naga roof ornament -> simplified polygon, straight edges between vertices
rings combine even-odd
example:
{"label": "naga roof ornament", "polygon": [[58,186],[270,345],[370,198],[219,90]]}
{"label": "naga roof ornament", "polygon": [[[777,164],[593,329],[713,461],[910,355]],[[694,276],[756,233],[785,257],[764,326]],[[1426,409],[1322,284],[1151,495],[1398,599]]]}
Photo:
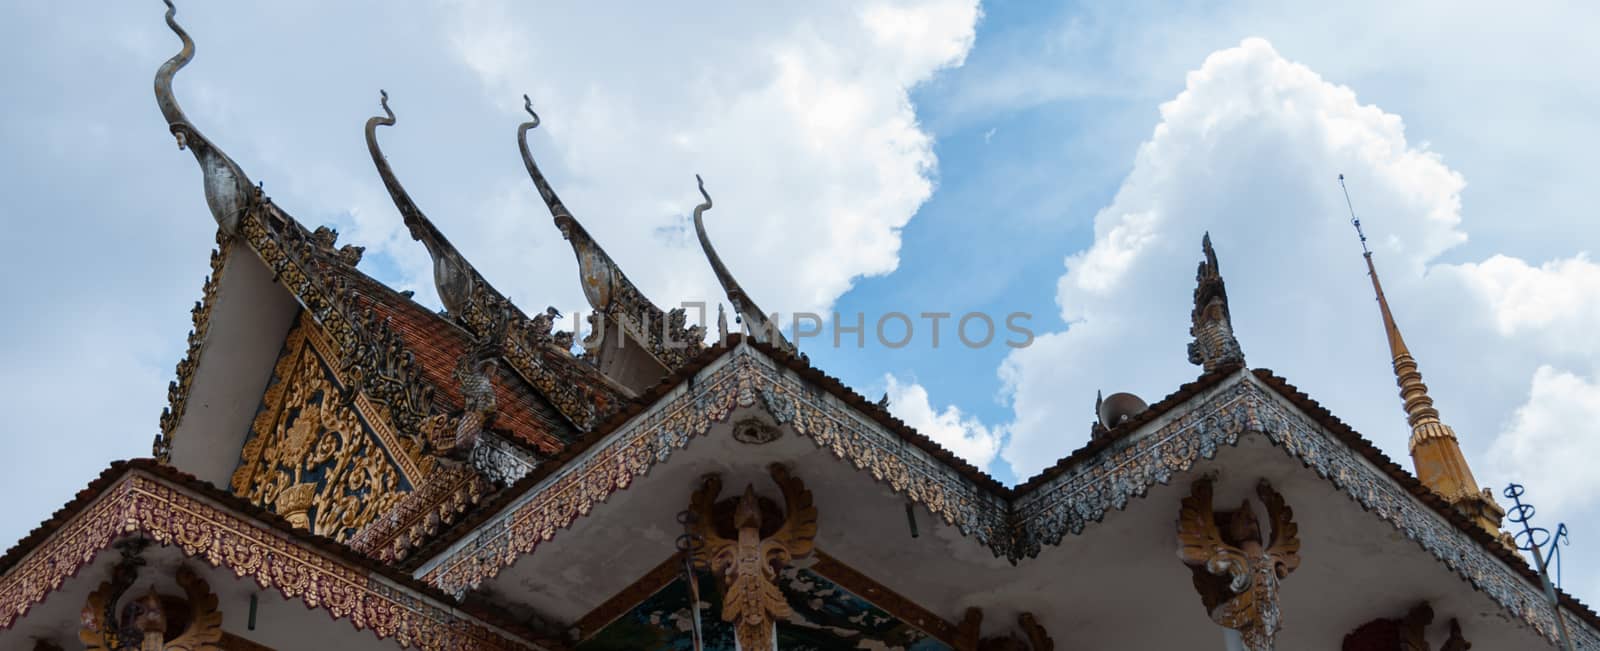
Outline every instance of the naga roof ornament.
{"label": "naga roof ornament", "polygon": [[413,238],[423,242],[434,262],[434,277],[441,301],[453,319],[471,333],[478,346],[494,346],[518,373],[540,391],[580,430],[590,427],[598,416],[619,404],[617,391],[594,370],[574,359],[560,344],[565,338],[551,331],[553,319],[531,319],[489,283],[418,208],[395,177],[375,139],[376,126],[395,124],[394,115],[387,103],[387,94],[380,91],[385,116],[370,118],[366,124],[366,136],[371,156]]}
{"label": "naga roof ornament", "polygon": [[365,124],[366,140],[372,159],[412,238],[423,243],[432,258],[435,284],[441,301],[447,311],[458,319],[462,318],[473,290],[476,272],[460,253],[414,203],[393,172],[376,139],[376,127],[396,124],[395,115],[389,106],[387,92],[380,89],[380,104],[386,116],[373,116]]}
{"label": "naga roof ornament", "polygon": [[[550,212],[557,227],[572,246],[580,268],[580,278],[585,298],[600,319],[607,319],[620,325],[624,335],[639,343],[664,371],[676,370],[704,348],[705,326],[688,326],[686,314],[682,308],[664,311],[648,299],[627,277],[616,263],[568,210],[534,160],[527,141],[527,133],[541,124],[541,119],[532,107],[530,98],[524,94],[524,107],[531,119],[518,125],[518,142],[521,155],[529,176]],[[597,356],[609,355],[614,346],[602,346],[595,336],[603,337],[605,324],[590,317],[596,333],[584,344]],[[608,366],[602,358],[599,365]]]}
{"label": "naga roof ornament", "polygon": [[172,0],[165,0],[167,11],[165,17],[168,26],[182,41],[182,49],[159,68],[154,79],[154,87],[157,103],[180,149],[188,149],[194,155],[203,175],[205,197],[209,208],[222,230],[229,235],[236,234],[240,217],[257,198],[257,193],[248,177],[238,165],[200,132],[188,119],[175,98],[172,87],[174,75],[194,58],[195,43],[175,19],[176,9]]}
{"label": "naga roof ornament", "polygon": [[696,207],[692,215],[698,239],[711,267],[740,320],[744,323],[746,331],[758,341],[775,345],[792,352],[796,349],[784,338],[779,329],[743,289],[723,262],[710,241],[704,226],[703,213],[713,207],[713,202],[706,189],[703,180],[697,173],[696,180],[704,202]]}
{"label": "naga roof ornament", "polygon": [[1189,362],[1201,366],[1207,372],[1244,364],[1244,355],[1233,331],[1224,281],[1221,275],[1216,255],[1207,231],[1203,237],[1202,246],[1205,259],[1198,265],[1190,332],[1194,339],[1188,346]]}

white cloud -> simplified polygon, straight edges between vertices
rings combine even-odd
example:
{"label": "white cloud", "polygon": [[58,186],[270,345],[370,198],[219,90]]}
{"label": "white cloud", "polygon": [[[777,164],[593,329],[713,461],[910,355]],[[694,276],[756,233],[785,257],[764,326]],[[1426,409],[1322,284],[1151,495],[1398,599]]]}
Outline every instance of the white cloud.
{"label": "white cloud", "polygon": [[[1310,69],[1282,58],[1264,39],[1247,39],[1238,46],[1213,53],[1188,78],[1185,90],[1161,107],[1161,121],[1136,155],[1134,166],[1109,205],[1095,217],[1093,245],[1067,257],[1056,295],[1067,330],[1044,335],[1031,347],[1011,353],[1000,372],[1017,415],[1003,456],[1023,478],[1082,443],[1095,390],[1133,391],[1152,401],[1198,373],[1183,355],[1200,233],[1211,230],[1229,286],[1235,325],[1248,359],[1258,365],[1270,365],[1332,404],[1356,403],[1327,397],[1360,396],[1362,402],[1392,406],[1383,419],[1356,417],[1358,424],[1383,423],[1369,432],[1392,449],[1403,439],[1391,382],[1380,375],[1386,358],[1357,246],[1335,178],[1340,172],[1350,176],[1391,295],[1401,300],[1417,291],[1426,262],[1466,239],[1458,228],[1463,180],[1433,153],[1407,143],[1401,118],[1357,101],[1352,90],[1327,82]],[[1370,386],[1346,384],[1352,377],[1375,380]],[[1361,351],[1357,357],[1339,354],[1342,349]]]}
{"label": "white cloud", "polygon": [[1600,436],[1596,436],[1592,426],[1600,421],[1600,384],[1575,374],[1545,365],[1538,368],[1533,376],[1527,402],[1517,409],[1507,428],[1495,440],[1490,449],[1494,470],[1500,474],[1518,479],[1530,488],[1529,500],[1549,511],[1535,523],[1549,526],[1558,518],[1570,517],[1600,504],[1600,474],[1593,472],[1592,464],[1600,455]]}
{"label": "white cloud", "polygon": [[[489,0],[454,4],[448,30],[457,53],[511,126],[520,116],[520,93],[530,92],[545,124],[531,135],[532,148],[567,204],[645,291],[659,302],[722,298],[684,219],[698,201],[692,175],[702,173],[717,205],[706,217],[711,235],[739,279],[769,310],[823,312],[860,277],[887,273],[897,268],[901,229],[932,192],[935,161],[931,139],[919,126],[907,92],[942,68],[959,65],[972,45],[979,12],[975,0],[858,3],[839,1],[790,6],[728,6],[700,17],[666,4],[629,12],[625,20],[584,4],[539,8]],[[519,168],[505,167],[503,191],[483,199],[477,211],[491,226],[463,234],[477,264],[508,291],[574,306],[580,301],[572,259]],[[490,241],[494,230],[528,244],[519,251]],[[425,259],[406,260],[407,273],[422,279]]]}
{"label": "white cloud", "polygon": [[1583,253],[1573,258],[1554,260],[1535,267],[1520,259],[1496,255],[1482,262],[1443,267],[1445,271],[1458,279],[1486,306],[1499,334],[1527,342],[1550,354],[1573,354],[1600,361],[1600,337],[1594,336],[1600,325],[1600,267]]}
{"label": "white cloud", "polygon": [[[1057,295],[1066,330],[1040,336],[1032,347],[1013,352],[999,370],[1015,412],[1001,456],[1024,478],[1082,443],[1095,390],[1132,390],[1152,400],[1198,373],[1183,357],[1199,234],[1209,228],[1218,250],[1241,343],[1252,366],[1273,367],[1406,464],[1406,429],[1371,291],[1335,177],[1342,172],[1351,179],[1356,209],[1363,215],[1388,295],[1447,422],[1453,423],[1480,482],[1498,490],[1511,481],[1522,482],[1545,511],[1540,524],[1593,522],[1600,483],[1584,464],[1599,454],[1600,382],[1550,364],[1551,359],[1600,370],[1600,350],[1591,334],[1600,328],[1600,267],[1581,254],[1536,265],[1500,253],[1477,263],[1446,264],[1439,257],[1466,240],[1461,224],[1463,178],[1434,153],[1407,141],[1400,117],[1358,102],[1353,92],[1285,59],[1263,40],[1252,39],[1212,55],[1188,78],[1185,90],[1161,108],[1162,117],[1109,206],[1096,215],[1094,243],[1067,258]],[[1595,572],[1567,572],[1580,593],[1592,593],[1600,583]]]}
{"label": "white cloud", "polygon": [[999,450],[1002,434],[999,428],[987,427],[975,417],[964,413],[954,405],[946,406],[942,412],[932,408],[927,390],[915,381],[905,382],[890,374],[885,374],[884,379],[892,413],[913,428],[979,468],[987,466]]}

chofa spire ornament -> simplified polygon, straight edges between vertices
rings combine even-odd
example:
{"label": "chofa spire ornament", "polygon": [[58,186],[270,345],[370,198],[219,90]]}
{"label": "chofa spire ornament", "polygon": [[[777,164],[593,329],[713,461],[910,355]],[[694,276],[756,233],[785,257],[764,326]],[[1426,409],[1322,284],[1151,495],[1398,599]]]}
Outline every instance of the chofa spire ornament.
{"label": "chofa spire ornament", "polygon": [[1208,232],[1203,236],[1202,245],[1205,260],[1200,263],[1197,270],[1190,332],[1194,339],[1188,346],[1189,362],[1201,366],[1207,372],[1244,364],[1244,356],[1233,331],[1225,286]]}
{"label": "chofa spire ornament", "polygon": [[[592,333],[583,343],[591,358],[602,371],[624,385],[638,391],[654,384],[663,375],[683,366],[695,354],[703,350],[706,330],[703,325],[688,326],[686,311],[682,307],[664,311],[644,296],[562,202],[532,156],[526,134],[543,123],[525,94],[523,107],[531,118],[518,126],[518,144],[526,170],[563,236],[571,244],[579,266],[580,281],[586,300],[594,311],[589,317]],[[606,337],[620,337],[633,345],[606,344]]]}
{"label": "chofa spire ornament", "polygon": [[777,582],[778,573],[793,560],[809,556],[813,549],[818,514],[810,491],[781,465],[773,464],[768,471],[781,490],[785,502],[779,517],[776,505],[764,505],[751,484],[729,508],[719,507],[718,499],[722,486],[719,476],[709,474],[690,498],[691,534],[705,542],[693,551],[695,561],[709,567],[723,587],[722,618],[734,625],[739,648],[745,651],[769,651],[775,649],[775,624],[793,613]]}
{"label": "chofa spire ornament", "polygon": [[1248,498],[1234,512],[1213,511],[1213,480],[1207,477],[1193,483],[1190,497],[1183,498],[1178,523],[1178,557],[1192,569],[1194,584],[1210,617],[1219,625],[1237,632],[1246,651],[1272,651],[1281,625],[1278,602],[1279,583],[1297,568],[1300,562],[1298,532],[1291,509],[1265,479],[1258,483],[1256,492],[1266,510],[1271,530],[1266,539]]}
{"label": "chofa spire ornament", "polygon": [[195,43],[175,19],[176,10],[172,0],[165,0],[167,11],[165,16],[168,26],[182,41],[182,49],[159,68],[154,80],[154,89],[157,103],[180,149],[187,149],[192,152],[202,172],[205,197],[209,208],[222,231],[230,236],[236,234],[240,217],[257,199],[257,191],[241,168],[202,134],[188,119],[175,98],[172,86],[175,74],[194,58]]}
{"label": "chofa spire ornament", "polygon": [[702,178],[697,173],[696,178],[699,191],[704,199],[703,203],[697,205],[693,213],[693,220],[699,242],[712,269],[745,329],[758,341],[768,343],[790,351],[795,349],[783,336],[780,330],[743,289],[720,258],[710,240],[704,225],[703,213],[713,207],[713,202],[706,189]]}
{"label": "chofa spire ornament", "polygon": [[471,296],[474,272],[469,263],[417,206],[398,180],[376,140],[376,127],[396,125],[395,115],[389,106],[387,92],[380,89],[380,103],[385,115],[372,117],[366,122],[365,133],[370,155],[412,238],[423,243],[432,258],[435,284],[442,304],[452,316],[461,320]]}
{"label": "chofa spire ornament", "polygon": [[1408,422],[1412,430],[1409,446],[1417,478],[1492,536],[1501,537],[1500,526],[1506,511],[1495,502],[1490,489],[1479,487],[1461,450],[1454,429],[1442,422],[1424,383],[1418,365],[1401,335],[1383,291],[1360,221],[1355,216],[1342,173],[1339,180],[1351,212],[1351,222],[1358,234],[1390,348],[1393,369]]}

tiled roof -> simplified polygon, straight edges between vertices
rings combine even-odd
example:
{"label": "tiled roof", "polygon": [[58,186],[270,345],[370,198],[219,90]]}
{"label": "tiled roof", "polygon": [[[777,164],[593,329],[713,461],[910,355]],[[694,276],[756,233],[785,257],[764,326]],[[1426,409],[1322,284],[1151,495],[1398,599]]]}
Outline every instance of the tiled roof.
{"label": "tiled roof", "polygon": [[[364,307],[369,307],[389,322],[421,365],[424,378],[436,388],[435,401],[446,412],[459,410],[465,404],[454,373],[461,355],[470,350],[471,340],[468,333],[439,315],[351,267],[345,267],[343,273],[356,289]],[[575,436],[575,430],[551,405],[511,369],[502,369],[494,383],[498,410],[492,429],[510,434],[517,440],[533,446],[546,455],[555,454]]]}
{"label": "tiled roof", "polygon": [[[1251,372],[1265,384],[1336,436],[1347,446],[1360,454],[1395,481],[1420,502],[1426,504],[1441,516],[1534,585],[1542,586],[1542,579],[1522,555],[1509,549],[1471,520],[1459,512],[1444,499],[1385,454],[1374,444],[1338,418],[1323,406],[1283,378],[1276,375],[1269,369],[1256,369]],[[1600,615],[1574,597],[1558,589],[1557,593],[1563,607],[1584,618],[1590,625],[1600,628]]]}
{"label": "tiled roof", "polygon": [[[323,553],[350,567],[362,569],[439,603],[448,605],[459,603],[447,595],[403,572],[355,552],[346,546],[326,537],[316,535],[295,527],[279,515],[213,486],[207,482],[153,459],[142,458],[114,462],[66,504],[0,556],[0,576],[4,576],[37,547],[90,506],[107,490],[130,472],[141,471],[170,482],[189,492],[211,501],[230,511],[265,525],[287,537],[291,543]],[[530,631],[511,615],[477,600],[456,606],[471,616],[529,640],[539,640],[547,645],[551,642]]]}

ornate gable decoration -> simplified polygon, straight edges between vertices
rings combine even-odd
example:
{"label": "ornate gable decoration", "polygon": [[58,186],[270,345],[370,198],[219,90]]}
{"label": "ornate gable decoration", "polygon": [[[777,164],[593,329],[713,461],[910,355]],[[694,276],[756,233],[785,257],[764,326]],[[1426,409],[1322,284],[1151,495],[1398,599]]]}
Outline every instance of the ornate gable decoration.
{"label": "ornate gable decoration", "polygon": [[1224,367],[1244,364],[1244,356],[1232,328],[1225,286],[1208,232],[1202,241],[1205,260],[1198,265],[1190,332],[1194,339],[1188,346],[1189,361],[1204,368],[1207,373]]}
{"label": "ornate gable decoration", "polygon": [[[286,518],[296,527],[343,542],[395,508],[433,465],[421,453],[421,441],[394,436],[382,423],[369,421],[345,395],[335,374],[308,335],[315,326],[303,320],[290,333],[241,454],[241,460],[230,481],[233,493]],[[380,427],[391,443],[387,446],[380,442]]]}
{"label": "ornate gable decoration", "polygon": [[[0,629],[8,629],[95,559],[97,553],[132,537],[143,537],[161,545],[171,546],[197,562],[224,568],[284,597],[324,611],[334,620],[346,619],[357,629],[369,630],[380,639],[393,639],[398,646],[426,651],[504,651],[539,648],[430,595],[404,586],[403,580],[353,564],[348,558],[323,550],[280,529],[224,507],[204,488],[180,487],[151,475],[149,470],[133,470],[110,483],[82,511],[75,514],[0,577]],[[119,624],[138,621],[119,616],[118,625],[105,618],[94,624],[98,632],[127,629]],[[201,607],[209,603],[191,583],[187,599]],[[105,606],[112,604],[111,592],[101,592]],[[163,640],[170,651],[175,640]],[[203,651],[204,645],[183,651]]]}

